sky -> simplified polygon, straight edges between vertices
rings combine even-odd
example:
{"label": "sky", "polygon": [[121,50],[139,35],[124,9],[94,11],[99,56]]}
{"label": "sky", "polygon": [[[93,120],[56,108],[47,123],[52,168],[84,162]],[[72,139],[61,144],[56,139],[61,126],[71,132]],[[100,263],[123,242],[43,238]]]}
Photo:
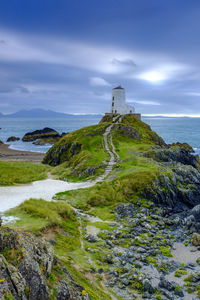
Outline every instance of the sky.
{"label": "sky", "polygon": [[153,115],[167,114],[178,115],[200,115],[200,0],[194,0],[65,0],[7,0],[0,3],[0,112],[8,114],[23,109],[41,108],[68,113],[104,113],[110,110],[111,95],[112,89],[120,84],[126,89],[126,96],[127,102],[135,107],[136,112]]}

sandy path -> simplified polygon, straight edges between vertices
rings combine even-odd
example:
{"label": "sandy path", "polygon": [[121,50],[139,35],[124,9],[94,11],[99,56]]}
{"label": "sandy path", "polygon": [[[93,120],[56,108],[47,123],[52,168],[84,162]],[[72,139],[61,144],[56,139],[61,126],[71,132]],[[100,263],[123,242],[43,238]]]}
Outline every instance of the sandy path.
{"label": "sandy path", "polygon": [[51,201],[53,196],[57,193],[76,189],[89,187],[96,183],[92,182],[74,183],[65,182],[60,180],[46,179],[47,180],[36,181],[29,185],[11,186],[4,187],[0,187],[0,212],[5,212],[5,211],[18,205],[28,199],[33,198],[42,198],[48,201]]}

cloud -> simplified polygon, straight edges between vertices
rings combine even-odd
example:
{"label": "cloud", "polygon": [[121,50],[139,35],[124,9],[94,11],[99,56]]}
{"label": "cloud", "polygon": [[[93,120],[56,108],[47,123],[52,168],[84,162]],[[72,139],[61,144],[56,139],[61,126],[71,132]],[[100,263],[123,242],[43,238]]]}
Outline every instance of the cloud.
{"label": "cloud", "polygon": [[91,77],[89,81],[91,86],[111,86],[111,84],[104,79],[99,77]]}
{"label": "cloud", "polygon": [[185,93],[185,94],[189,96],[200,97],[200,92],[189,92]]}
{"label": "cloud", "polygon": [[151,70],[148,70],[142,73],[137,75],[137,78],[145,80],[155,84],[162,82],[166,80],[171,80],[175,78],[179,79],[178,75],[186,73],[192,68],[186,65],[182,64],[175,63],[177,64],[168,64],[162,65],[155,67]]}
{"label": "cloud", "polygon": [[132,101],[127,100],[128,103],[133,103],[134,104],[135,103],[143,105],[157,105],[155,106],[159,105],[157,106],[161,105],[159,102],[150,100],[130,100]]}

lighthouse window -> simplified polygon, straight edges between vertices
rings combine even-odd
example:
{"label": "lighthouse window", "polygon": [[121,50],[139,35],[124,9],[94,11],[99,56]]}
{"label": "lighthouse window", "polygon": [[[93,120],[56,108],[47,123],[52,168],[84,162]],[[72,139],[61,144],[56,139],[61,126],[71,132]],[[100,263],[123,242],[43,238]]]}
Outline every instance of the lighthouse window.
{"label": "lighthouse window", "polygon": [[114,106],[114,102],[112,102],[112,108]]}
{"label": "lighthouse window", "polygon": [[130,113],[132,113],[132,110],[130,110]]}
{"label": "lighthouse window", "polygon": [[112,100],[114,100],[114,96],[113,95]]}
{"label": "lighthouse window", "polygon": [[115,110],[115,113],[117,113],[117,110]]}

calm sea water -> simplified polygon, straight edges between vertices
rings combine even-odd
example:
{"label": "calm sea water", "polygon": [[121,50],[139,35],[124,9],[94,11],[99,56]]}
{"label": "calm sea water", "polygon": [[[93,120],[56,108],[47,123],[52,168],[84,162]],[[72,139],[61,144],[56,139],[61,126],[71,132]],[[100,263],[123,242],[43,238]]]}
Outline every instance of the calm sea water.
{"label": "calm sea water", "polygon": [[[28,132],[46,127],[52,128],[56,130],[60,133],[64,132],[68,132],[87,126],[96,124],[101,120],[101,116],[76,116],[68,118],[62,119],[4,119],[0,119],[0,139],[4,142],[6,142],[7,138],[13,135],[22,138],[24,134]],[[190,144],[195,150],[197,154],[200,154],[200,118],[156,118],[158,119],[150,118],[144,118],[143,121],[150,125],[152,129],[158,133],[167,143],[178,142],[186,142]],[[11,147],[12,149],[32,151],[45,152],[51,147],[47,145],[43,146],[37,146],[31,143],[23,142],[21,140],[16,142],[12,142]]]}

